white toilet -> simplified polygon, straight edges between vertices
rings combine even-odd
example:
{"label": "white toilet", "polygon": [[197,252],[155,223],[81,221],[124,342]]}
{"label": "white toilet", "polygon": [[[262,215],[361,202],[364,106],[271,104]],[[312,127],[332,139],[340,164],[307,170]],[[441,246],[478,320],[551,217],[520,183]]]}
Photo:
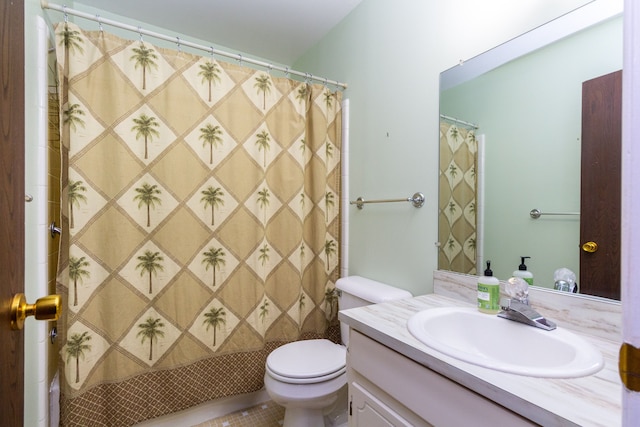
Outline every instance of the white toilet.
{"label": "white toilet", "polygon": [[[348,343],[348,325],[341,324],[342,346],[325,339],[306,340],[293,342],[282,346],[270,353],[266,361],[265,388],[272,400],[285,408],[284,427],[325,427],[325,414],[332,410],[342,389],[346,389],[346,347]],[[410,292],[358,276],[351,276],[337,280],[336,286],[340,292],[338,302],[340,311],[366,305],[413,297]],[[344,406],[346,410],[346,400]]]}

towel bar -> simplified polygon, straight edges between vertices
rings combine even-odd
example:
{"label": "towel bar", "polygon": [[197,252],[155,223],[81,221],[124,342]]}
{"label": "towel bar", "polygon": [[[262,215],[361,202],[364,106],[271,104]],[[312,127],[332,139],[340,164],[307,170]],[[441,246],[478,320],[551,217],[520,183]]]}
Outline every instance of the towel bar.
{"label": "towel bar", "polygon": [[382,203],[405,202],[411,202],[415,208],[419,208],[423,206],[425,201],[425,196],[420,192],[416,192],[412,197],[395,199],[368,200],[366,200],[362,197],[358,197],[355,201],[350,201],[350,204],[356,204],[358,209],[363,209],[364,204],[371,203]]}
{"label": "towel bar", "polygon": [[578,215],[579,217],[580,213],[578,212],[541,212],[540,210],[533,208],[530,212],[530,214],[531,218],[536,219],[543,215]]}

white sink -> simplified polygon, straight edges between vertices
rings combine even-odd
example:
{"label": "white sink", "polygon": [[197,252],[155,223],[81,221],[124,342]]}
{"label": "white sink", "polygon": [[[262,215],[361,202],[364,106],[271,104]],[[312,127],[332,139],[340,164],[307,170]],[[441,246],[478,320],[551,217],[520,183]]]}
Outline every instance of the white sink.
{"label": "white sink", "polygon": [[549,331],[479,312],[475,308],[445,307],[424,310],[413,315],[408,322],[408,329],[413,336],[426,345],[444,354],[463,361],[498,371],[535,377],[554,378],[570,378],[590,375],[599,371],[604,365],[602,354],[591,344],[582,338],[564,329],[559,328]]}

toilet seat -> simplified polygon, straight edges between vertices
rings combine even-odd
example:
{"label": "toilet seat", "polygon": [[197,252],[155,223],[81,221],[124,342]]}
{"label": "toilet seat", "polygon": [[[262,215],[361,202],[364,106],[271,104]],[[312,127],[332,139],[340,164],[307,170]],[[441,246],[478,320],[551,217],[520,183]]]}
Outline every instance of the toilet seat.
{"label": "toilet seat", "polygon": [[325,339],[297,341],[284,345],[271,352],[267,358],[266,367],[267,373],[276,380],[293,384],[309,384],[323,382],[337,377],[346,372],[346,349],[342,346]]}

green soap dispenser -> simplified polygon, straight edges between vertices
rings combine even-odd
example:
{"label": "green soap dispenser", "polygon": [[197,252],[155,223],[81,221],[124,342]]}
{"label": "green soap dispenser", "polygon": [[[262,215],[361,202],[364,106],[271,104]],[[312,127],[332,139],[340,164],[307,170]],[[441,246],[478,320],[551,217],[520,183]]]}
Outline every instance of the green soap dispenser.
{"label": "green soap dispenser", "polygon": [[477,301],[478,311],[489,314],[497,314],[500,310],[500,289],[499,280],[495,277],[493,277],[493,273],[490,267],[491,261],[486,262],[487,267],[484,272],[484,275],[478,278],[477,287]]}
{"label": "green soap dispenser", "polygon": [[529,285],[529,286],[533,286],[533,274],[529,271],[527,270],[527,266],[525,265],[525,261],[526,259],[530,259],[532,257],[526,256],[521,256],[521,263],[518,268],[518,270],[513,271],[513,276],[515,277],[519,277],[525,280]]}

